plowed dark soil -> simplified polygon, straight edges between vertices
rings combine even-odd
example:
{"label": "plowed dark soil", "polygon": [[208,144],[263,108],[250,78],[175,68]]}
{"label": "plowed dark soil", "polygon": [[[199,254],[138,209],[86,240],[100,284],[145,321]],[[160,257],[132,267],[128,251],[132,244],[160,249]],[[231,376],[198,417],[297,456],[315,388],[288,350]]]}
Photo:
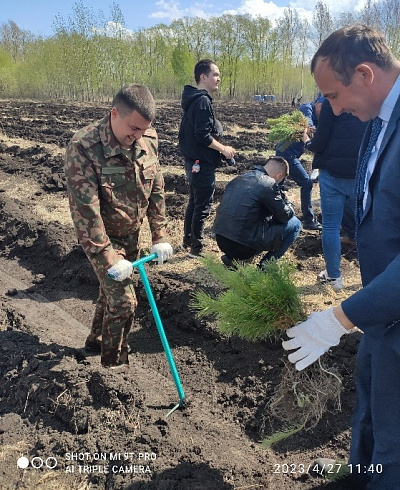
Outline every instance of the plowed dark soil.
{"label": "plowed dark soil", "polygon": [[[108,108],[67,104],[14,101],[2,101],[0,112],[0,425],[0,488],[5,489],[110,489],[189,490],[342,488],[337,483],[329,485],[306,468],[319,456],[345,460],[347,455],[354,394],[353,374],[358,337],[352,336],[327,355],[329,365],[335,366],[342,378],[341,411],[330,405],[315,428],[302,431],[266,450],[259,442],[282,426],[268,413],[267,404],[280,382],[286,357],[279,340],[253,343],[220,335],[212,322],[199,321],[189,307],[190,296],[203,277],[200,270],[185,274],[172,267],[147,266],[148,276],[186,395],[187,405],[165,418],[166,414],[179,400],[141,281],[137,277],[136,286],[139,303],[130,337],[131,367],[128,373],[111,372],[101,367],[97,356],[87,356],[81,348],[88,332],[97,294],[97,280],[76,240],[67,211],[62,151],[75,130],[104,115]],[[240,125],[240,131],[226,136],[225,141],[238,149],[237,167],[223,167],[218,175],[236,174],[260,161],[260,152],[268,148],[263,131],[267,117],[276,117],[289,109],[284,106],[229,103],[216,103],[216,114],[226,126]],[[173,223],[181,222],[187,200],[187,188],[183,172],[171,171],[183,163],[177,149],[177,131],[181,115],[179,102],[160,103],[156,124],[160,139],[160,160],[165,169],[168,215]],[[302,233],[293,256],[301,273],[315,275],[322,263],[319,234]],[[349,249],[343,258],[344,269],[354,267],[354,252]],[[17,466],[20,457],[27,457],[30,465],[25,469]],[[216,201],[224,190],[224,179],[218,181]],[[328,295],[321,300],[328,307],[334,300]],[[182,238],[175,229],[174,243],[179,244]],[[174,260],[186,260],[182,253]]]}

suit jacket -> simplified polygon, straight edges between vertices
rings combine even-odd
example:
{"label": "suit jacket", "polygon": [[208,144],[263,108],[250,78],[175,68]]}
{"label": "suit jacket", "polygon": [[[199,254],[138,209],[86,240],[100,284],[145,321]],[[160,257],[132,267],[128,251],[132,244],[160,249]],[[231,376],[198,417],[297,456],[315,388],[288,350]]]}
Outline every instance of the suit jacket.
{"label": "suit jacket", "polygon": [[[400,96],[399,96],[386,129],[383,140],[378,152],[377,162],[369,183],[369,194],[365,209],[359,219],[358,228],[357,244],[363,288],[342,303],[343,310],[350,320],[366,333],[380,335],[389,327],[400,321]],[[370,122],[363,140],[359,157],[360,163],[365,152],[371,130]],[[400,329],[400,324],[395,327]]]}

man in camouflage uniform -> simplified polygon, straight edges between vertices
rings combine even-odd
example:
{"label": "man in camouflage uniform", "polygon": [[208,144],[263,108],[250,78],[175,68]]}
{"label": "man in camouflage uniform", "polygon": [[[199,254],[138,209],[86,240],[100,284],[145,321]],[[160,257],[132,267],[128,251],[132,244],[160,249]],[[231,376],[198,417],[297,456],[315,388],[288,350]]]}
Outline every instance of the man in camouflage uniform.
{"label": "man in camouflage uniform", "polygon": [[[157,253],[159,265],[172,254],[172,248],[166,241],[166,227],[164,182],[158,159],[158,140],[156,131],[150,126],[155,116],[155,102],[148,88],[142,85],[132,84],[120,90],[114,98],[111,111],[102,119],[77,132],[67,147],[65,168],[71,215],[81,245],[92,265],[100,283],[100,290],[91,330],[85,345],[87,351],[101,352],[101,364],[106,367],[122,367],[128,364],[128,351],[127,336],[130,330],[137,301],[131,279],[132,270],[131,261],[138,259],[140,229],[144,219],[147,215],[151,231],[153,245],[150,253]],[[116,280],[110,278],[107,273],[112,269]]]}

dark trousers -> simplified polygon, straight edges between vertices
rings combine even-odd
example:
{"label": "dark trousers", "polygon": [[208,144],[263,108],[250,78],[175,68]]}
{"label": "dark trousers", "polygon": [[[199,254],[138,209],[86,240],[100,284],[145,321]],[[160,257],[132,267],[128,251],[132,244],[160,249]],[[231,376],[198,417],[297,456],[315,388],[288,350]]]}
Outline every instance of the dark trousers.
{"label": "dark trousers", "polygon": [[[354,200],[349,199],[345,201],[343,216],[341,226],[344,235],[350,238],[355,239],[355,207]],[[354,197],[355,199],[355,194]]]}
{"label": "dark trousers", "polygon": [[[276,231],[275,235],[277,239],[273,242],[265,243],[264,251],[267,251],[260,261],[260,265],[265,262],[273,258],[277,259],[281,258],[288,249],[294,242],[298,236],[301,230],[301,222],[297,217],[293,217],[285,224],[277,224],[273,225]],[[232,260],[246,260],[251,258],[260,252],[253,249],[216,234],[216,240],[219,248]]]}
{"label": "dark trousers", "polygon": [[216,234],[216,241],[218,246],[220,250],[226,254],[231,260],[247,260],[253,257],[258,254],[258,251],[233,241],[221,235]]}
{"label": "dark trousers", "polygon": [[365,333],[361,340],[357,357],[356,402],[352,427],[352,436],[350,452],[350,462],[353,466],[353,474],[361,472],[368,477],[369,483],[366,488],[377,490],[394,490],[400,488],[400,329],[398,323],[389,328],[376,327],[377,331],[372,334]]}
{"label": "dark trousers", "polygon": [[210,214],[215,188],[215,167],[211,164],[200,162],[200,171],[197,173],[192,172],[193,160],[189,160],[185,162],[185,169],[186,175],[189,185],[189,201],[186,209],[184,223],[184,236],[183,240],[184,244],[191,247],[193,251],[200,252],[204,246],[204,229],[205,221]]}

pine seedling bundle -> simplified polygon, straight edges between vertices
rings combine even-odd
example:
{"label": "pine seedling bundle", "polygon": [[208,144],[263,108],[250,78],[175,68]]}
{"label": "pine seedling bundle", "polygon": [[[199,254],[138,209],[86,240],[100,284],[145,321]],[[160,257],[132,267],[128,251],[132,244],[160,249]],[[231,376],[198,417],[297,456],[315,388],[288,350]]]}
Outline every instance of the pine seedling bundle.
{"label": "pine seedling bundle", "polygon": [[253,266],[237,264],[237,271],[232,271],[228,269],[214,257],[209,256],[202,260],[207,269],[217,279],[224,291],[216,296],[212,296],[204,291],[200,290],[194,293],[191,305],[197,312],[197,317],[215,317],[218,329],[223,333],[230,335],[234,334],[251,341],[270,338],[276,338],[283,330],[292,326],[304,318],[304,314],[298,290],[292,279],[294,269],[293,265],[284,260],[278,261],[271,261],[261,270]]}
{"label": "pine seedling bundle", "polygon": [[308,121],[301,111],[296,110],[290,113],[285,114],[277,118],[268,118],[267,121],[270,127],[268,138],[271,143],[278,143],[282,142],[281,149],[283,150],[291,143],[300,141],[304,131],[308,126]]}
{"label": "pine seedling bundle", "polygon": [[[198,317],[215,317],[218,331],[230,335],[235,335],[250,341],[266,339],[275,340],[286,329],[306,319],[298,290],[293,281],[294,265],[283,259],[276,261],[269,261],[262,270],[250,265],[242,265],[238,262],[236,271],[229,270],[213,256],[206,256],[202,261],[206,268],[221,286],[223,292],[214,296],[200,290],[193,294],[191,305],[197,312]],[[268,403],[268,411],[273,419],[279,420],[282,429],[264,439],[262,443],[264,447],[269,447],[304,429],[314,428],[327,409],[328,403],[333,402],[340,409],[341,380],[336,371],[324,369],[320,359],[318,364],[308,367],[305,371],[299,372],[289,363],[285,363],[281,379]]]}
{"label": "pine seedling bundle", "polygon": [[[298,289],[293,282],[294,265],[283,259],[276,261],[269,261],[263,269],[237,263],[237,271],[229,270],[213,256],[206,256],[202,261],[206,268],[221,286],[222,292],[213,296],[202,290],[195,291],[190,305],[197,311],[197,317],[215,317],[218,331],[230,335],[235,335],[250,341],[266,339],[274,340],[281,335],[282,331],[306,319]],[[289,363],[285,363],[281,379],[268,403],[268,410],[273,418],[278,419],[283,426],[281,430],[272,434],[263,441],[263,446],[268,447],[279,442],[304,429],[315,427],[325,411],[328,403],[333,401],[340,409],[341,380],[335,370],[327,371],[319,361],[318,365],[313,365],[300,373]]]}

